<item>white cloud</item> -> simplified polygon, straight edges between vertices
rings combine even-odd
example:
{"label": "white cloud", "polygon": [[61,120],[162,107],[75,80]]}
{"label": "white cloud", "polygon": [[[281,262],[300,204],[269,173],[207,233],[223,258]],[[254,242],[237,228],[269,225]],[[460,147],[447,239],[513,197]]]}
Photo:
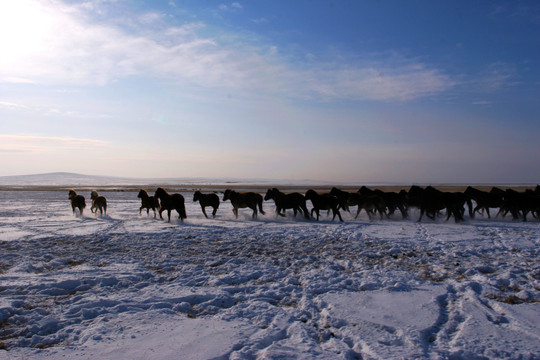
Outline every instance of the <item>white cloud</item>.
{"label": "white cloud", "polygon": [[102,140],[68,137],[37,136],[29,135],[10,135],[0,134],[0,152],[12,152],[35,153],[41,153],[55,151],[93,150],[97,148],[106,148],[110,146],[110,143]]}
{"label": "white cloud", "polygon": [[10,109],[24,109],[28,107],[26,106],[21,104],[10,102],[4,101],[0,101],[0,107],[2,107]]}
{"label": "white cloud", "polygon": [[[9,16],[30,14],[17,23],[11,22],[0,29],[0,37],[7,38],[7,33],[16,34],[1,50],[5,56],[0,57],[0,79],[23,79],[30,82],[52,84],[101,85],[129,76],[155,77],[177,81],[185,86],[192,84],[199,86],[225,88],[242,91],[247,93],[264,92],[291,98],[356,99],[386,101],[403,101],[436,94],[446,90],[454,85],[449,77],[434,69],[415,63],[404,64],[394,63],[390,60],[353,67],[343,62],[328,69],[325,65],[312,62],[305,64],[290,64],[276,52],[277,46],[247,41],[237,34],[228,37],[222,34],[213,38],[201,36],[198,32],[205,27],[201,22],[172,27],[167,25],[158,13],[146,13],[137,20],[147,25],[142,33],[129,33],[116,26],[89,20],[89,15],[81,12],[86,7],[69,7],[58,1],[40,2],[20,0],[21,7],[12,8],[0,5],[0,12]],[[228,8],[240,9],[242,5],[234,1]]]}

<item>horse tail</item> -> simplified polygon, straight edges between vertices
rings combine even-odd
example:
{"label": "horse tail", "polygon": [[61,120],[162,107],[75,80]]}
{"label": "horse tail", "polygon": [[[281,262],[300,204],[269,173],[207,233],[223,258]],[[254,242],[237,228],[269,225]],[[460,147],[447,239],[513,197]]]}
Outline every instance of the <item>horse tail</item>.
{"label": "horse tail", "polygon": [[257,203],[258,201],[259,210],[261,214],[265,215],[265,213],[262,206],[263,206],[263,200],[261,195],[260,199],[259,197]]}

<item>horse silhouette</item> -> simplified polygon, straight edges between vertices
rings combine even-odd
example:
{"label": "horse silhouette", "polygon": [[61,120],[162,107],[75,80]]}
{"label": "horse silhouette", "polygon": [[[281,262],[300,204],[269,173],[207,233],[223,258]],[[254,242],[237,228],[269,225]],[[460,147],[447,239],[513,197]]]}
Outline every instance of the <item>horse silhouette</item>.
{"label": "horse silhouette", "polygon": [[259,194],[252,192],[244,192],[240,193],[230,189],[226,189],[224,193],[223,201],[230,200],[233,207],[233,212],[238,219],[238,208],[249,208],[253,210],[252,218],[254,219],[257,218],[257,207],[259,207],[260,212],[264,215],[265,213],[262,206],[263,201],[263,197]]}
{"label": "horse silhouette", "polygon": [[78,208],[81,216],[83,215],[83,210],[86,206],[85,200],[84,196],[80,195],[77,194],[75,190],[71,189],[69,192],[68,196],[70,200],[73,212],[73,215],[75,215],[75,209]]}
{"label": "horse silhouette", "polygon": [[140,216],[141,214],[143,209],[147,209],[147,215],[149,215],[150,208],[151,209],[152,209],[154,213],[154,217],[156,217],[156,209],[159,210],[160,208],[159,200],[153,196],[150,196],[146,190],[142,189],[141,188],[138,194],[138,198],[141,198]]}
{"label": "horse silhouette", "polygon": [[180,218],[182,222],[187,217],[185,207],[185,201],[184,197],[180,194],[168,194],[166,190],[160,187],[158,187],[155,192],[154,197],[160,199],[160,205],[159,214],[161,219],[163,219],[162,214],[163,211],[167,210],[168,216],[168,222],[170,222],[171,212],[172,210],[176,210],[179,215],[179,220]]}
{"label": "horse silhouette", "polygon": [[199,191],[194,192],[193,200],[194,202],[199,201],[202,211],[205,217],[208,218],[207,213],[206,215],[205,207],[211,206],[213,209],[212,215],[214,219],[220,203],[219,197],[216,194],[212,193],[208,194],[204,194]]}

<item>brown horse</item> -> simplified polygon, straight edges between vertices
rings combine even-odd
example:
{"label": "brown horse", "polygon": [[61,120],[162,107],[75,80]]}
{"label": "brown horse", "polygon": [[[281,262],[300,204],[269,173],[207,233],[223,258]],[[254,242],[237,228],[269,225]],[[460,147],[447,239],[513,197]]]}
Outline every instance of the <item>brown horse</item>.
{"label": "brown horse", "polygon": [[339,200],[335,197],[329,194],[319,194],[311,189],[307,191],[305,196],[306,200],[311,200],[313,207],[311,211],[311,216],[315,212],[317,216],[317,220],[319,220],[320,210],[332,210],[333,214],[333,221],[337,215],[339,220],[343,222],[341,215],[338,208],[339,206]]}
{"label": "brown horse", "polygon": [[149,210],[152,209],[154,213],[154,217],[156,217],[156,209],[160,210],[158,209],[160,208],[159,201],[159,200],[153,196],[149,196],[149,195],[146,190],[142,189],[141,189],[138,194],[138,198],[141,198],[140,216],[142,212],[142,208],[147,210],[147,215],[149,215]]}
{"label": "brown horse", "polygon": [[69,196],[74,216],[75,214],[75,209],[78,208],[82,217],[83,214],[83,210],[86,206],[85,200],[84,196],[80,195],[79,195],[75,192],[76,191],[72,189],[70,190],[69,191]]}
{"label": "brown horse", "polygon": [[224,193],[223,201],[230,200],[233,207],[233,212],[238,219],[238,208],[249,208],[253,210],[252,218],[257,218],[257,205],[260,211],[264,216],[265,213],[262,206],[263,202],[263,198],[262,195],[252,192],[246,192],[240,193],[230,189],[226,189]]}
{"label": "brown horse", "polygon": [[107,202],[105,197],[98,194],[94,189],[91,193],[91,197],[92,203],[91,208],[91,212],[96,214],[97,216],[97,210],[99,209],[101,217],[105,213],[106,216],[107,206]]}
{"label": "brown horse", "polygon": [[209,206],[213,208],[213,210],[212,215],[214,219],[220,203],[219,197],[214,193],[206,194],[201,193],[200,191],[196,191],[194,194],[193,199],[194,202],[199,201],[202,211],[205,217],[208,218],[207,213],[206,215],[205,207]]}
{"label": "brown horse", "polygon": [[160,199],[161,204],[160,205],[159,214],[161,219],[163,219],[162,214],[163,211],[167,210],[168,216],[168,220],[170,223],[171,210],[176,210],[182,222],[187,217],[185,207],[185,202],[184,197],[180,194],[168,194],[166,190],[160,187],[158,187],[154,195],[155,198]]}
{"label": "brown horse", "polygon": [[285,217],[285,209],[293,209],[294,215],[296,218],[297,212],[303,213],[305,218],[309,220],[310,218],[309,213],[306,206],[306,201],[305,196],[301,194],[296,192],[287,194],[282,193],[279,189],[273,188],[268,190],[263,200],[268,200],[273,199],[275,203],[276,207],[276,214],[280,216]]}

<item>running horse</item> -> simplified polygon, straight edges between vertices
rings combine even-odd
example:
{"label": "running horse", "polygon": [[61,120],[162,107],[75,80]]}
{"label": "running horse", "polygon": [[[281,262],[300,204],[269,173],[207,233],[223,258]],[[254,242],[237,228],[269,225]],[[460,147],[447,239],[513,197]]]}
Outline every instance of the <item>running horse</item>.
{"label": "running horse", "polygon": [[199,201],[202,211],[205,217],[208,218],[207,214],[206,213],[205,208],[209,206],[213,208],[212,216],[215,218],[216,213],[219,207],[220,201],[218,195],[217,195],[213,193],[208,194],[204,194],[199,191],[194,192],[193,200],[194,202]]}
{"label": "running horse", "polygon": [[310,219],[309,213],[306,206],[306,201],[305,196],[297,192],[286,194],[277,189],[278,188],[268,189],[264,199],[264,200],[268,200],[273,199],[275,203],[276,209],[276,214],[280,216],[285,217],[285,209],[293,209],[294,215],[296,218],[297,212],[303,213],[304,217],[308,220]]}
{"label": "running horse", "polygon": [[159,200],[153,196],[150,196],[146,190],[142,189],[141,189],[138,194],[138,198],[141,198],[140,216],[142,212],[142,208],[147,210],[147,215],[149,215],[149,210],[152,209],[154,213],[154,217],[156,217],[156,210],[160,208]]}
{"label": "running horse", "polygon": [[230,189],[226,189],[224,193],[223,201],[230,200],[233,207],[233,212],[238,219],[238,208],[249,208],[253,210],[252,218],[254,219],[257,218],[257,206],[260,212],[264,215],[265,213],[262,206],[263,202],[263,198],[262,195],[252,192],[244,192],[240,193]]}
{"label": "running horse", "polygon": [[91,190],[91,197],[92,203],[91,208],[91,212],[96,214],[97,216],[97,210],[99,209],[101,217],[105,213],[106,216],[107,206],[107,202],[105,197],[98,194],[97,191],[93,190],[92,192]]}
{"label": "running horse", "polygon": [[163,211],[167,210],[168,216],[168,220],[170,223],[171,212],[173,209],[176,210],[179,215],[179,220],[180,218],[182,222],[187,217],[185,207],[185,202],[184,197],[180,194],[168,194],[166,190],[160,187],[158,187],[155,192],[154,197],[160,200],[160,205],[159,214],[161,219],[163,219],[162,214]]}
{"label": "running horse", "polygon": [[311,213],[312,217],[314,212],[317,216],[317,220],[319,220],[320,210],[332,210],[333,214],[333,221],[337,215],[339,220],[343,222],[343,220],[339,211],[339,200],[335,197],[327,193],[323,194],[318,194],[315,190],[311,189],[306,192],[305,199],[311,201],[313,206]]}
{"label": "running horse", "polygon": [[70,200],[73,212],[73,215],[75,215],[75,209],[78,208],[82,217],[83,213],[83,210],[86,206],[85,200],[84,196],[80,195],[79,195],[75,192],[76,191],[72,189],[70,190],[69,191],[69,195],[68,195]]}

